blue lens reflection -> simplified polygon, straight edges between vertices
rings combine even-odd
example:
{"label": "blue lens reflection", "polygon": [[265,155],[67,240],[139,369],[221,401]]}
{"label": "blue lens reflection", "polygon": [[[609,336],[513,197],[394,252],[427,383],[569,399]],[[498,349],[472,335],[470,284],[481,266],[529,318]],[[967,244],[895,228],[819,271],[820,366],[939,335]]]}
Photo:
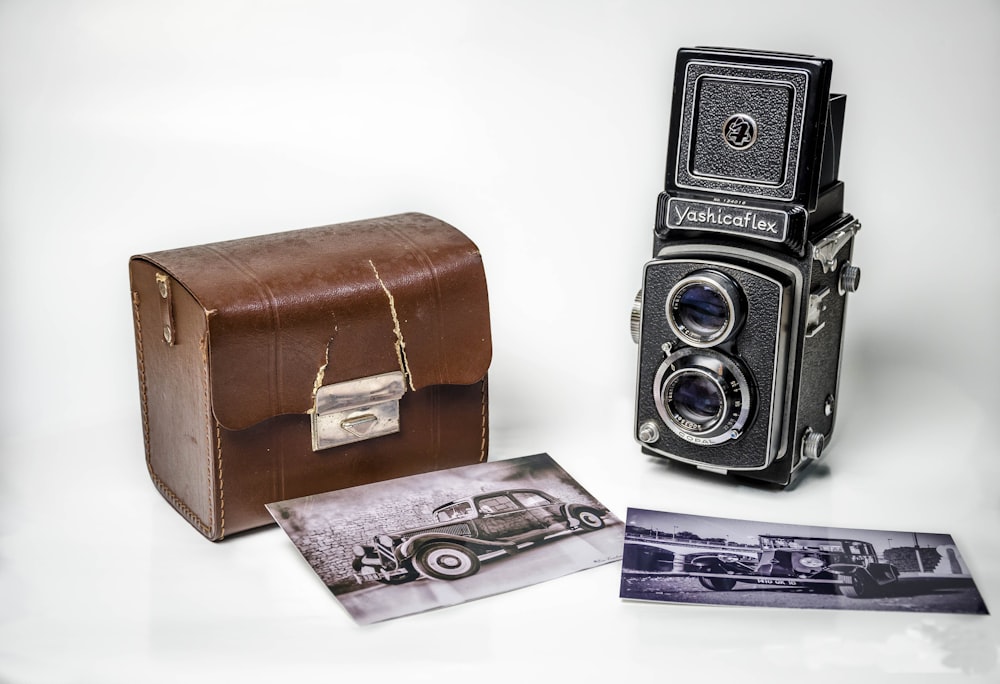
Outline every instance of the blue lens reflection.
{"label": "blue lens reflection", "polygon": [[726,301],[718,290],[711,286],[698,284],[687,287],[680,294],[675,305],[675,314],[680,323],[694,332],[701,335],[713,335],[724,329],[729,319],[730,312]]}
{"label": "blue lens reflection", "polygon": [[700,426],[707,426],[715,421],[721,410],[723,399],[717,385],[704,375],[692,373],[686,373],[677,378],[672,390],[671,404],[676,412],[686,419]]}

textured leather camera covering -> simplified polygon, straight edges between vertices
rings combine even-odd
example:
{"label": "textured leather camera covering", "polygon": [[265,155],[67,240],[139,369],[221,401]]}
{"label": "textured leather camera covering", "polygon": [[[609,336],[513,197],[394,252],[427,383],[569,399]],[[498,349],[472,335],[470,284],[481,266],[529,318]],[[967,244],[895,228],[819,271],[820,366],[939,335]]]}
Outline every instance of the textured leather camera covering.
{"label": "textured leather camera covering", "polygon": [[[147,463],[154,483],[177,510],[211,540],[270,522],[265,503],[396,477],[486,460],[488,437],[486,374],[492,354],[486,283],[479,249],[457,229],[424,214],[407,214],[140,255],[130,259],[130,271]],[[310,415],[318,387],[394,371],[403,373],[407,389],[400,402],[400,433],[314,452],[311,445]]]}

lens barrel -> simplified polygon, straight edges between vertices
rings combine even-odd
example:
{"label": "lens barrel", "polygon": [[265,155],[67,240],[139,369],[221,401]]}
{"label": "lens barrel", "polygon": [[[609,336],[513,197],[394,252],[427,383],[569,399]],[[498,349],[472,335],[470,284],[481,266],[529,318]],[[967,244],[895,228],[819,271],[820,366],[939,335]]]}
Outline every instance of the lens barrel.
{"label": "lens barrel", "polygon": [[665,394],[665,404],[671,408],[672,412],[692,430],[700,431],[711,428],[717,423],[725,405],[725,394],[716,377],[703,369],[681,369],[666,379],[664,390]]}
{"label": "lens barrel", "polygon": [[692,346],[704,348],[719,344],[732,337],[744,320],[743,296],[739,287],[731,278],[717,271],[706,269],[694,272],[678,281],[669,292],[666,301],[666,314],[669,326],[679,339]]}
{"label": "lens barrel", "polygon": [[657,371],[653,386],[654,402],[660,416],[671,431],[688,441],[700,444],[717,444],[736,439],[740,436],[750,417],[752,406],[751,388],[746,372],[737,360],[711,350],[692,348],[683,348],[668,356]]}

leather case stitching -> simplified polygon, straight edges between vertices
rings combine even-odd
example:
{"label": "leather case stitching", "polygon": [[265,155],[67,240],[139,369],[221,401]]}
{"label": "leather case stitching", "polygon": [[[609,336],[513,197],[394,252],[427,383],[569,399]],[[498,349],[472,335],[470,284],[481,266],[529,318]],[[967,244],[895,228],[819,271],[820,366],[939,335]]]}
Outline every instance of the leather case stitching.
{"label": "leather case stitching", "polygon": [[485,378],[480,382],[481,388],[481,433],[480,462],[484,462],[486,459],[487,422],[487,396],[486,387],[487,383]]}
{"label": "leather case stitching", "polygon": [[[199,345],[202,354],[201,375],[205,413],[205,418],[204,422],[206,443],[210,447],[206,465],[208,505],[210,511],[217,512],[213,504],[213,496],[212,485],[214,473],[213,472],[212,425],[217,423],[213,417],[209,387],[210,383],[208,365],[208,339],[207,334],[202,338]],[[217,452],[217,457],[221,460],[221,452]]]}
{"label": "leather case stitching", "polygon": [[216,444],[218,464],[218,475],[219,483],[218,487],[220,504],[220,541],[225,535],[225,505],[224,486],[223,463],[222,438],[221,427],[217,420],[215,423],[216,437]]}

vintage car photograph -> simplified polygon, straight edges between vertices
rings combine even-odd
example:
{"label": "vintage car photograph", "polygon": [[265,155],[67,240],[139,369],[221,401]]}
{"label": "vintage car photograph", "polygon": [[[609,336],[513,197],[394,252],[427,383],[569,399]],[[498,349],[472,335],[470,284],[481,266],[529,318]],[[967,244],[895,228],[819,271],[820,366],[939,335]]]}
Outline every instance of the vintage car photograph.
{"label": "vintage car photograph", "polygon": [[408,582],[421,577],[446,580],[460,579],[478,573],[482,562],[500,556],[511,555],[527,547],[569,534],[604,528],[607,509],[590,503],[565,503],[542,491],[531,489],[521,489],[485,493],[450,502],[434,509],[435,523],[399,532],[377,534],[369,545],[355,545],[353,566],[359,582],[371,578],[386,583]]}
{"label": "vintage car photograph", "polygon": [[545,453],[531,456],[465,466],[269,504],[268,510],[326,586],[359,624],[367,624],[502,593],[621,559],[625,525]]}
{"label": "vintage car photograph", "polygon": [[955,541],[947,534],[829,528],[707,517],[629,508],[627,515],[620,594],[622,598],[665,602],[836,609],[928,612],[989,613]]}
{"label": "vintage car photograph", "polygon": [[806,539],[759,535],[761,551],[755,562],[748,562],[744,557],[722,553],[695,556],[685,563],[685,574],[698,577],[701,585],[714,591],[730,591],[740,582],[768,586],[803,588],[822,593],[838,593],[855,598],[870,598],[899,580],[899,572],[893,564],[880,562],[872,544],[857,540],[820,538]]}

